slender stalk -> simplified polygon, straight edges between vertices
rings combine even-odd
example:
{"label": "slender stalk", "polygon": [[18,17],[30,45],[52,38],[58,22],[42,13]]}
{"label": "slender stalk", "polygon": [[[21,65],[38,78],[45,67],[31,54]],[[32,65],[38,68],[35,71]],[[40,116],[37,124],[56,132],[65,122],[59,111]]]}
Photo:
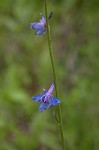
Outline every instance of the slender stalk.
{"label": "slender stalk", "polygon": [[[48,19],[47,6],[47,0],[45,0],[45,8],[46,22],[47,33],[48,39],[48,43],[50,56],[52,67],[54,80],[55,88],[56,97],[58,97],[58,94],[57,81],[55,68],[53,55],[52,50],[51,39],[50,32],[50,28]],[[59,121],[60,127],[59,125],[60,130],[60,134],[62,143],[62,146],[63,150],[65,150],[64,136],[63,131],[63,125],[62,121],[61,108],[59,103],[58,108],[58,113]]]}

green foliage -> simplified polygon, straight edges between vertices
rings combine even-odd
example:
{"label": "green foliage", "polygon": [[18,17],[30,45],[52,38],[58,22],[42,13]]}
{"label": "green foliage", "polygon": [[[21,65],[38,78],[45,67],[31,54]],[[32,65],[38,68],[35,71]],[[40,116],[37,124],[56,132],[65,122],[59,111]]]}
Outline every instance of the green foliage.
{"label": "green foliage", "polygon": [[[40,113],[38,110],[38,104],[32,101],[31,97],[42,91],[43,88],[48,88],[52,81],[52,73],[51,68],[46,37],[46,33],[43,37],[35,36],[34,31],[30,30],[30,23],[36,21],[40,18],[40,13],[44,11],[44,5],[43,1],[35,0],[1,0],[0,3],[0,71],[0,150],[31,150],[35,149],[46,150],[60,150],[60,139],[58,131],[58,127],[52,116],[53,107],[47,111]],[[99,62],[98,64],[99,56],[99,8],[99,0],[90,1],[80,0],[59,0],[57,1],[49,1],[49,12],[53,10],[54,14],[50,22],[52,35],[53,53],[54,53],[58,79],[63,118],[65,139],[67,150],[99,150],[99,100],[98,102],[99,96]]]}

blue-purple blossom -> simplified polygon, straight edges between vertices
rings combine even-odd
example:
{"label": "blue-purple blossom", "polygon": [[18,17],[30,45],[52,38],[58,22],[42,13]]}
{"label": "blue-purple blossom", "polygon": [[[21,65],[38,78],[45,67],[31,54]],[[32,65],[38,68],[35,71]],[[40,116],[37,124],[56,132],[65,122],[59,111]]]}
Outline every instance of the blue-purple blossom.
{"label": "blue-purple blossom", "polygon": [[[45,24],[46,26],[46,19],[42,14],[42,19],[39,20],[41,21],[32,23],[31,22],[30,27],[31,29],[36,30],[35,35],[40,35],[40,36],[44,34],[46,30]],[[51,18],[53,14],[52,12],[51,12],[48,18],[48,19],[52,19]]]}
{"label": "blue-purple blossom", "polygon": [[42,112],[42,111],[47,109],[51,106],[54,105],[54,106],[58,104],[59,102],[60,104],[60,100],[57,98],[52,96],[52,93],[54,88],[54,84],[52,84],[49,89],[50,90],[47,90],[43,89],[44,92],[43,93],[36,96],[34,96],[31,98],[35,101],[40,103],[39,108],[40,111]]}

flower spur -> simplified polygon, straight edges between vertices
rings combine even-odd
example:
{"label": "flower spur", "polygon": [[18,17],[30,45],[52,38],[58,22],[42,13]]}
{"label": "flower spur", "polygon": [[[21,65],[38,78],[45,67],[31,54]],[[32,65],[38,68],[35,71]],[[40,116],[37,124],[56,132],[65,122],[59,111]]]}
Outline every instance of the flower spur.
{"label": "flower spur", "polygon": [[[31,22],[30,27],[31,29],[36,30],[35,35],[40,35],[40,36],[44,34],[46,31],[46,26],[45,28],[46,24],[46,19],[42,14],[42,19],[39,20],[41,21],[32,23]],[[48,18],[48,19],[52,19],[51,18],[53,14],[53,12],[51,12]]]}
{"label": "flower spur", "polygon": [[49,89],[50,90],[47,90],[43,89],[44,93],[43,91],[43,94],[40,94],[36,96],[33,96],[32,99],[37,102],[40,102],[39,109],[41,112],[44,110],[48,109],[50,106],[54,105],[54,106],[58,104],[59,102],[60,104],[60,100],[57,98],[52,96],[52,93],[54,88],[54,84],[52,84]]}

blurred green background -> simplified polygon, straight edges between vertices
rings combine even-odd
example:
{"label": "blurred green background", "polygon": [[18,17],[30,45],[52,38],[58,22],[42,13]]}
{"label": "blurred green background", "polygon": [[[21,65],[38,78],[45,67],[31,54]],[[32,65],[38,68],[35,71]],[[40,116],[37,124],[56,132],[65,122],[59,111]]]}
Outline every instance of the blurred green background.
{"label": "blurred green background", "polygon": [[[0,0],[0,150],[61,150],[60,138],[57,125],[52,116],[53,107],[46,111],[40,113],[38,109],[38,104],[31,100],[31,96],[41,93],[43,88],[48,89],[53,80],[52,71],[48,50],[47,37],[45,33],[43,37],[33,35],[34,31],[30,29],[30,23],[40,20],[40,13],[44,13],[44,0]],[[67,150],[99,150],[99,61],[99,0],[92,0],[88,1],[84,0],[48,0],[48,12],[53,11],[54,15],[50,22],[51,28],[53,52],[55,57],[55,61],[57,73],[59,89],[59,93],[61,101],[65,140]]]}

